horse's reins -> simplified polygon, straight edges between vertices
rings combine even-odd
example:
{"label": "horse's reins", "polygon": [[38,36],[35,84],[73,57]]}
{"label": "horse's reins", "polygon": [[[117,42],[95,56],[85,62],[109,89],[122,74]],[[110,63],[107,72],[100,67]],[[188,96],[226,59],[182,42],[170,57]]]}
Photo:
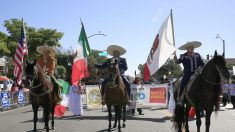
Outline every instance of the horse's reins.
{"label": "horse's reins", "polygon": [[[204,77],[202,75],[202,77],[207,83],[215,85],[220,84],[225,84],[227,82],[214,82],[210,81]],[[221,74],[220,70],[219,69],[217,65],[216,67],[217,71]],[[221,76],[221,75],[220,74],[220,76]]]}
{"label": "horse's reins", "polygon": [[26,76],[32,77],[33,79],[32,78],[32,83],[30,84],[33,84],[29,86],[30,94],[34,96],[35,97],[37,97],[38,105],[39,103],[39,97],[43,96],[47,94],[50,94],[51,92],[51,91],[49,88],[48,90],[43,92],[39,94],[36,94],[31,90],[37,88],[42,85],[41,84],[40,82],[38,85],[34,86],[33,85],[34,80],[36,76],[35,74],[35,76],[27,75]]}
{"label": "horse's reins", "polygon": [[38,87],[41,86],[41,83],[37,84],[39,85],[33,86],[33,84],[35,77],[36,76],[26,75],[27,76],[32,77],[33,78],[31,84],[32,82],[32,85],[29,86],[30,89],[33,89]]}

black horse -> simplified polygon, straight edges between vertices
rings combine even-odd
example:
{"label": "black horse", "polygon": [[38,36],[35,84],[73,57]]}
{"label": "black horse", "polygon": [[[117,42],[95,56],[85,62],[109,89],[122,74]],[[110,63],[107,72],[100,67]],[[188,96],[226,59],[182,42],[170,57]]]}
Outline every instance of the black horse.
{"label": "black horse", "polygon": [[39,65],[37,65],[35,61],[32,63],[27,62],[25,70],[26,74],[26,79],[30,92],[30,96],[32,107],[34,114],[34,119],[33,117],[34,123],[34,132],[36,132],[36,125],[38,118],[38,109],[41,105],[43,107],[43,111],[45,124],[45,128],[47,132],[49,132],[49,127],[48,125],[50,113],[51,113],[52,120],[51,125],[51,129],[54,129],[54,110],[55,106],[59,100],[55,93],[53,89],[52,83],[48,80],[46,75],[43,71]]}
{"label": "black horse", "polygon": [[200,132],[201,121],[201,117],[200,115],[201,111],[205,110],[206,114],[205,116],[206,122],[206,132],[209,132],[210,122],[210,118],[214,108],[215,108],[215,112],[219,110],[220,95],[222,94],[222,90],[221,85],[226,82],[222,82],[222,81],[229,80],[230,76],[229,72],[226,66],[226,62],[224,58],[224,55],[217,55],[217,52],[215,51],[214,57],[207,63],[200,73],[193,82],[188,82],[192,84],[191,85],[191,86],[185,88],[185,94],[183,102],[183,106],[182,104],[178,104],[177,100],[178,96],[179,82],[176,82],[175,89],[177,89],[174,94],[176,102],[176,104],[174,122],[175,129],[179,131],[177,132],[182,132],[182,127],[185,126],[185,132],[189,132],[188,117],[189,111],[191,106],[194,106],[196,111],[196,118],[197,132]]}

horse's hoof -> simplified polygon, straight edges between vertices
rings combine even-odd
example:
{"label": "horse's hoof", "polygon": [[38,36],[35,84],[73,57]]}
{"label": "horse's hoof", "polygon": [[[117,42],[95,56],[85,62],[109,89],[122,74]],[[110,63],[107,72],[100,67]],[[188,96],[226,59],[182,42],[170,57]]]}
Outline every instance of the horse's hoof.
{"label": "horse's hoof", "polygon": [[126,124],[123,124],[123,128],[127,127],[126,126]]}

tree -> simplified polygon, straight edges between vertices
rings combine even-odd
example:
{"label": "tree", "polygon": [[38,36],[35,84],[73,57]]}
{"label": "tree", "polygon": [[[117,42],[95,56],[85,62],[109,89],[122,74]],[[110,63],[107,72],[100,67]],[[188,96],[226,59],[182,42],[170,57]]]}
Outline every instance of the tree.
{"label": "tree", "polygon": [[[181,65],[176,64],[173,60],[168,60],[156,73],[151,76],[149,82],[154,82],[162,80],[164,77],[165,74],[166,78],[177,78],[181,76],[182,76],[182,70],[180,66]],[[139,64],[138,68],[141,74],[142,78],[144,77],[144,64]]]}
{"label": "tree", "polygon": [[103,56],[99,56],[99,53],[102,51],[96,50],[92,50],[92,51],[91,55],[88,58],[88,69],[90,73],[90,76],[89,77],[82,80],[83,82],[88,83],[97,83],[94,81],[98,81],[96,80],[101,78],[100,77],[103,79],[107,77],[107,69],[99,69],[99,78],[97,75],[96,66],[95,68],[94,62],[95,60],[95,63],[101,64],[105,62],[107,59],[107,57]]}
{"label": "tree", "polygon": [[7,46],[7,40],[8,36],[4,33],[0,31],[0,57],[4,55],[6,55],[10,54],[10,52]]}
{"label": "tree", "polygon": [[[55,29],[47,29],[43,28],[37,29],[36,28],[27,26],[27,23],[24,23],[25,27],[27,43],[28,44],[29,58],[34,58],[38,56],[39,55],[35,52],[37,47],[43,45],[45,45],[59,47],[62,45],[59,42],[59,40],[63,37],[63,33],[61,32],[59,32]],[[8,42],[9,40],[9,46],[10,54],[11,56],[15,54],[16,45],[20,36],[22,21],[18,19],[12,19],[4,21],[4,25],[6,28],[9,34],[10,34],[9,37]]]}

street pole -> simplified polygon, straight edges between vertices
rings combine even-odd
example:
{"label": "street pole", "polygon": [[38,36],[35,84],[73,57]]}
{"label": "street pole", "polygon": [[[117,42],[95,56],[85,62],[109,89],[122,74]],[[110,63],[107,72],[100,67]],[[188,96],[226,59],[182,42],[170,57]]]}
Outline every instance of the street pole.
{"label": "street pole", "polygon": [[223,45],[223,54],[225,58],[225,40],[221,38],[220,34],[217,34],[216,38],[218,38],[222,41]]}
{"label": "street pole", "polygon": [[223,41],[223,48],[224,58],[225,56],[225,40],[221,40]]}
{"label": "street pole", "polygon": [[87,38],[91,38],[91,37],[99,35],[104,36],[108,36],[104,34],[101,34],[100,30],[98,34],[94,34],[87,37]]}

